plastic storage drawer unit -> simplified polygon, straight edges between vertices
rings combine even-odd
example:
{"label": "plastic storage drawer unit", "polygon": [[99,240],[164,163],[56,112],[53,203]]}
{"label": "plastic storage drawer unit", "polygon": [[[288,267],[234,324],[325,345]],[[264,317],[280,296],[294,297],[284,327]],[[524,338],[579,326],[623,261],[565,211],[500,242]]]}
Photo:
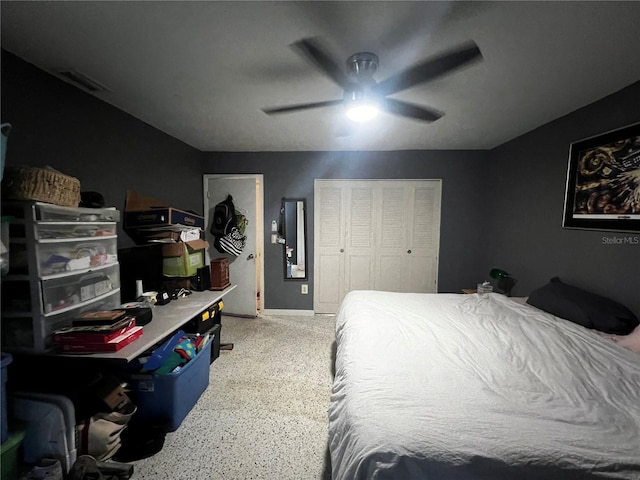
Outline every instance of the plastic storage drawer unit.
{"label": "plastic storage drawer unit", "polygon": [[165,375],[129,374],[128,379],[132,399],[138,408],[136,416],[143,419],[164,419],[169,421],[169,431],[175,431],[196,403],[209,384],[211,348],[213,342],[209,341],[199,353],[180,370]]}

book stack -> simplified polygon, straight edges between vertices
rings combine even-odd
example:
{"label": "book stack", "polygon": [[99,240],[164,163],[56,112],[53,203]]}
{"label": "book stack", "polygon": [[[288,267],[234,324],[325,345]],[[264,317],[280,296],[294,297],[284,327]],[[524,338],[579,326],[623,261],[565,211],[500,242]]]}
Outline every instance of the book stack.
{"label": "book stack", "polygon": [[121,349],[141,336],[143,332],[143,326],[137,326],[135,318],[127,315],[124,310],[90,312],[72,321],[72,326],[53,331],[53,341],[59,344],[64,352],[96,353],[101,352],[114,352]]}

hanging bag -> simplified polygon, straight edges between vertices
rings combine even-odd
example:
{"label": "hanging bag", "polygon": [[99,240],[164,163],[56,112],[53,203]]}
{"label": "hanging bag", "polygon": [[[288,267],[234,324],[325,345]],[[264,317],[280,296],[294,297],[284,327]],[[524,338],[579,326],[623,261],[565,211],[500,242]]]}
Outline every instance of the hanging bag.
{"label": "hanging bag", "polygon": [[231,195],[227,195],[226,199],[214,206],[213,219],[210,229],[210,233],[216,237],[221,237],[230,233],[232,228],[237,226],[237,220],[233,200]]}
{"label": "hanging bag", "polygon": [[239,256],[245,246],[247,237],[244,234],[248,221],[245,215],[235,209],[231,194],[225,200],[217,204],[214,208],[213,219],[210,231],[215,236],[214,247],[221,253],[226,253],[235,256]]}
{"label": "hanging bag", "polygon": [[214,245],[217,250],[222,253],[227,253],[238,257],[246,245],[246,236],[241,234],[237,227],[233,227],[229,234],[221,237],[216,237]]}

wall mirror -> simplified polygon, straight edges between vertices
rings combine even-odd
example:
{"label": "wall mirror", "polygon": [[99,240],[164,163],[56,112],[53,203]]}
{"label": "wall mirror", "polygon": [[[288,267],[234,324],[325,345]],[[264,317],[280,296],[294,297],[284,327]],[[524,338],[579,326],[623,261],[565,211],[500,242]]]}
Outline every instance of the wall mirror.
{"label": "wall mirror", "polygon": [[285,279],[296,279],[307,280],[306,243],[306,203],[305,199],[296,199],[282,198],[280,226],[281,226],[281,235],[284,240],[283,248],[284,260],[284,271]]}

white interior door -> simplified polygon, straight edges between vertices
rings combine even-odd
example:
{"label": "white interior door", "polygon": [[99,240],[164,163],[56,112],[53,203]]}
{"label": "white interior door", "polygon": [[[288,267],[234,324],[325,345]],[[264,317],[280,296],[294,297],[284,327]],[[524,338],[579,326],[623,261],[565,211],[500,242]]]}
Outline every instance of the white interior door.
{"label": "white interior door", "polygon": [[[231,284],[238,286],[224,297],[224,314],[252,317],[256,317],[260,308],[258,292],[264,292],[263,285],[262,267],[263,259],[262,253],[263,237],[262,195],[261,191],[262,175],[238,175],[234,176],[204,175],[205,238],[209,243],[209,259],[224,258],[229,259],[229,275]],[[247,238],[245,248],[239,256],[219,252],[214,245],[215,238],[209,231],[213,210],[216,204],[224,200],[228,194],[232,195],[235,208],[247,217],[248,222],[245,234]]]}

